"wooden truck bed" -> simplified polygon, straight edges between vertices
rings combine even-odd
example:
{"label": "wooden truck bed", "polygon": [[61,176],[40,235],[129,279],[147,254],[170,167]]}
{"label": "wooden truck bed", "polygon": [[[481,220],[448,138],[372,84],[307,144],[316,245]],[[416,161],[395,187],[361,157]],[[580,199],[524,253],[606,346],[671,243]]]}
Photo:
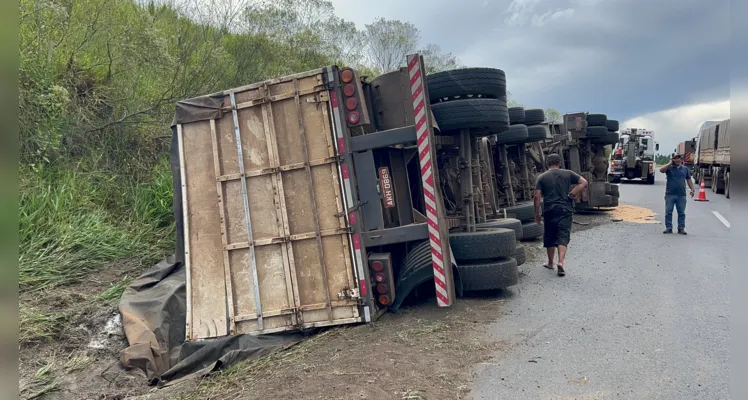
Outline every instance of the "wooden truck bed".
{"label": "wooden truck bed", "polygon": [[356,322],[360,321],[356,295],[358,282],[351,254],[350,239],[344,216],[345,208],[340,166],[333,135],[329,94],[324,83],[324,68],[181,102],[177,106],[176,128],[178,137],[182,188],[182,207],[184,216],[185,260],[187,271],[187,338],[194,340],[240,333],[263,333]]}

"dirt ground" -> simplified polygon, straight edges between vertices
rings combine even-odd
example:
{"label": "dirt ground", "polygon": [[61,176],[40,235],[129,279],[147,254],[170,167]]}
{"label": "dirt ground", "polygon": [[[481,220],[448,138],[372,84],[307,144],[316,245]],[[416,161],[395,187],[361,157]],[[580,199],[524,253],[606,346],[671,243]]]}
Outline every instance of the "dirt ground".
{"label": "dirt ground", "polygon": [[[117,310],[116,290],[133,271],[124,265],[76,286],[47,293],[22,296],[21,303],[27,318],[49,335],[21,344],[19,392],[22,398],[79,399],[263,399],[267,398],[326,399],[468,399],[473,366],[491,361],[492,354],[501,350],[501,344],[487,341],[483,333],[489,323],[501,318],[503,304],[522,294],[518,289],[475,294],[459,299],[453,307],[443,309],[436,306],[434,299],[423,299],[395,314],[384,314],[376,323],[325,330],[286,351],[262,358],[239,363],[200,381],[194,380],[161,389],[148,387],[144,376],[140,372],[122,370],[119,364],[119,351],[127,345]],[[575,215],[574,231],[585,230],[613,220],[615,216],[608,211]],[[542,241],[525,242],[528,258],[520,270],[539,266],[543,258]]]}

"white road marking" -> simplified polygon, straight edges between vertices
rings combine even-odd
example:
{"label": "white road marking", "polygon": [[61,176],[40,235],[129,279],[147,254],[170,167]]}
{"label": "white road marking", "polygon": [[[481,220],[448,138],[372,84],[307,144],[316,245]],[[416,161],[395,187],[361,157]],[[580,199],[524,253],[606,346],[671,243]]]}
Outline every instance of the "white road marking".
{"label": "white road marking", "polygon": [[712,212],[715,216],[716,218],[720,220],[720,222],[724,225],[729,229],[731,226],[729,221],[718,212],[713,210]]}

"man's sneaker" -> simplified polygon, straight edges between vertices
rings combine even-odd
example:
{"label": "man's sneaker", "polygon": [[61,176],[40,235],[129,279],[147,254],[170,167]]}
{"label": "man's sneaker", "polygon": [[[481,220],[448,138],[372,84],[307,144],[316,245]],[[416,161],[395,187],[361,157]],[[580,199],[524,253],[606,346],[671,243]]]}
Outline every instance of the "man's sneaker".
{"label": "man's sneaker", "polygon": [[671,234],[673,233],[672,229],[667,229],[663,231],[663,234]]}
{"label": "man's sneaker", "polygon": [[685,229],[678,229],[678,234],[685,235],[687,235],[687,231],[686,233]]}

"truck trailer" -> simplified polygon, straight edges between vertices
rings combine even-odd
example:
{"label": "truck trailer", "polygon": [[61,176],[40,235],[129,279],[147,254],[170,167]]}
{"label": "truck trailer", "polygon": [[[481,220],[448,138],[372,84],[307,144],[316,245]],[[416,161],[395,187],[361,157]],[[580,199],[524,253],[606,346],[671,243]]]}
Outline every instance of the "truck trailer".
{"label": "truck trailer", "polygon": [[385,311],[397,309],[411,292],[429,281],[439,306],[450,306],[463,291],[502,288],[516,284],[525,249],[516,242],[522,235],[521,221],[506,216],[494,194],[494,179],[488,169],[491,149],[488,137],[509,130],[506,102],[506,80],[501,70],[478,69],[426,79],[422,56],[408,55],[406,66],[368,82],[353,69],[333,66],[235,88],[177,103],[172,146],[178,260],[184,262],[187,273],[187,341],[241,333],[258,334],[373,321]]}
{"label": "truck trailer", "polygon": [[696,140],[696,145],[694,165],[694,178],[697,184],[703,179],[705,186],[711,188],[714,193],[723,194],[729,199],[730,193],[730,118],[713,124],[706,124],[700,131]]}

